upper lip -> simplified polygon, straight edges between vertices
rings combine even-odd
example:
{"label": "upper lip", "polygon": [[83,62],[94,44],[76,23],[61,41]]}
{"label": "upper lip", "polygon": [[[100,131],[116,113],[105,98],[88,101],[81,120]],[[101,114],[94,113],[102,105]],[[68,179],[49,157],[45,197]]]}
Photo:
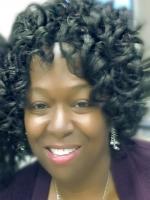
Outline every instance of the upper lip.
{"label": "upper lip", "polygon": [[81,145],[73,144],[51,144],[44,147],[47,149],[52,149],[50,148],[59,149],[71,149],[76,148],[77,149],[81,147]]}

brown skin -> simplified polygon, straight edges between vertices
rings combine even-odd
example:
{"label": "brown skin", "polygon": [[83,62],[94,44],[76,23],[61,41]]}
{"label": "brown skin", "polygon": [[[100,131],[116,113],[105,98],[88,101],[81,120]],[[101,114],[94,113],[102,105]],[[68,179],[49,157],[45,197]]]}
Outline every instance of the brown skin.
{"label": "brown skin", "polygon": [[[116,190],[112,177],[110,175],[109,181],[107,185],[105,196],[104,200],[119,200]],[[87,195],[89,194],[85,194],[85,199],[84,197],[80,198],[80,196],[74,196],[74,193],[72,196],[71,200],[79,200],[77,199],[85,200],[83,199],[90,200],[102,200],[104,199],[100,198],[101,196],[99,192],[98,196],[95,196],[95,194],[92,196]],[[54,184],[52,183],[51,187],[50,188],[49,197],[48,195],[48,200],[57,200],[55,188]],[[65,200],[67,200],[66,197]]]}
{"label": "brown skin", "polygon": [[[108,140],[108,135],[109,129],[105,120],[105,118],[102,112],[98,107],[89,105],[89,97],[91,89],[90,85],[85,80],[78,77],[71,73],[68,69],[67,63],[65,59],[61,54],[59,47],[55,44],[54,53],[55,56],[52,64],[44,63],[38,56],[34,56],[31,63],[31,69],[30,73],[31,79],[31,84],[28,93],[28,103],[25,112],[25,126],[29,143],[35,156],[36,156],[41,164],[57,182],[58,186],[66,199],[93,199],[97,199],[103,194],[109,169],[110,158]],[[47,151],[44,147],[53,145],[53,144],[76,145],[80,146],[80,155],[66,165],[58,165],[50,161],[47,155]]]}

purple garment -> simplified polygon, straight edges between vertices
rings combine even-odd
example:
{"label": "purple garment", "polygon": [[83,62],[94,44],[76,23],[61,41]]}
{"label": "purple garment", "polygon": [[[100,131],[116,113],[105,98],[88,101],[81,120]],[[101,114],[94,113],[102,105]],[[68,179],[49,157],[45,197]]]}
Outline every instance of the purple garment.
{"label": "purple garment", "polygon": [[112,173],[120,199],[121,200],[150,200],[150,148],[150,142],[143,141],[139,141],[137,140],[133,146],[133,148],[129,150],[125,148],[126,155],[124,158],[116,160],[112,160]]}
{"label": "purple garment", "polygon": [[[124,152],[125,152],[124,156],[112,160],[112,164],[111,168],[113,176],[116,186],[117,190],[120,200],[150,200],[150,194],[149,196],[150,190],[150,142],[140,141],[136,141],[132,148],[133,149],[128,150],[128,148],[124,148]],[[51,179],[50,175],[37,163],[36,163],[29,166],[17,173],[16,177],[9,187],[4,191],[0,193],[0,200],[47,200],[48,194],[49,186]]]}

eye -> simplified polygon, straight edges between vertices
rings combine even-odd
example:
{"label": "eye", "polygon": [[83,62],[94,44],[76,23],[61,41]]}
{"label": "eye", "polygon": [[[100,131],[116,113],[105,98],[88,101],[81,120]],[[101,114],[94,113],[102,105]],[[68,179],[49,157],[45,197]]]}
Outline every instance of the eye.
{"label": "eye", "polygon": [[91,112],[94,110],[94,106],[92,106],[91,102],[87,99],[81,99],[83,100],[78,100],[73,103],[72,107],[73,111],[79,114],[83,114]]}
{"label": "eye", "polygon": [[38,103],[33,103],[31,106],[32,109],[38,110],[42,110],[48,108],[48,105],[44,103],[40,102],[36,102]]}
{"label": "eye", "polygon": [[75,108],[86,108],[90,107],[90,103],[89,100],[79,100],[81,101],[77,101],[74,105]]}
{"label": "eye", "polygon": [[49,105],[47,103],[43,102],[32,102],[34,103],[29,103],[28,106],[29,110],[31,110],[31,112],[36,113],[44,113],[49,107]]}

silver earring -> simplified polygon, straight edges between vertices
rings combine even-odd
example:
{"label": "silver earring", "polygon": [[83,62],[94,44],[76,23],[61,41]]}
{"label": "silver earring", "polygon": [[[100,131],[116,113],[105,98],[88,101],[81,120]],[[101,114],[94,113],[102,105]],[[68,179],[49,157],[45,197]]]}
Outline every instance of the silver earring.
{"label": "silver earring", "polygon": [[115,128],[113,126],[111,129],[111,135],[110,144],[115,151],[119,151],[120,149],[119,145],[120,145],[119,141],[117,139],[117,133]]}
{"label": "silver earring", "polygon": [[17,146],[17,150],[22,151],[22,153],[25,149],[24,145],[18,144]]}

